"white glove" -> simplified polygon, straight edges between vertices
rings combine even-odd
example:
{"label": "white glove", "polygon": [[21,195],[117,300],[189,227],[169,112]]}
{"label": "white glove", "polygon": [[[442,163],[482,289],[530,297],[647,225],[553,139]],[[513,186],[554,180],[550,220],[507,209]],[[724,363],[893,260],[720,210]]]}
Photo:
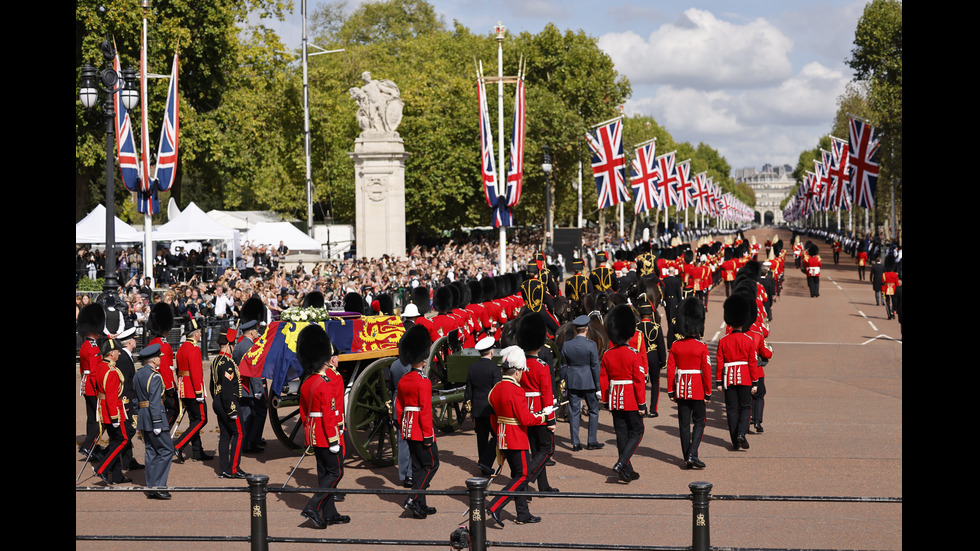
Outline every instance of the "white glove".
{"label": "white glove", "polygon": [[334,444],[328,448],[331,453],[339,453],[340,449],[340,447],[338,444]]}
{"label": "white glove", "polygon": [[596,396],[601,402],[602,396],[601,391],[596,391]]}
{"label": "white glove", "polygon": [[197,401],[200,403],[202,403],[204,402],[204,398],[202,397],[197,397],[196,400]]}
{"label": "white glove", "polygon": [[160,435],[162,431],[162,429],[158,428],[154,428],[153,431],[155,435]]}
{"label": "white glove", "polygon": [[546,406],[542,411],[543,414],[547,416],[548,415],[552,414],[557,408],[554,406]]}
{"label": "white glove", "polygon": [[115,428],[119,428],[120,424],[119,422],[114,422],[113,424],[112,422],[112,427]]}

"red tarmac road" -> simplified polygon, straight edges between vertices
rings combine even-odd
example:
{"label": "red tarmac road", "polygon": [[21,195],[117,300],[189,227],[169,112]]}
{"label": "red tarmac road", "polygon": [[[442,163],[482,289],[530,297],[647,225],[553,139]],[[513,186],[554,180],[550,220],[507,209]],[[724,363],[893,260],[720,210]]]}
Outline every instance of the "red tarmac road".
{"label": "red tarmac road", "polygon": [[[699,480],[713,483],[713,495],[843,496],[902,497],[902,345],[898,320],[886,320],[884,306],[876,306],[869,282],[859,281],[853,259],[843,254],[840,266],[834,266],[829,246],[820,243],[823,268],[819,298],[810,298],[804,275],[789,261],[783,293],[774,306],[770,338],[775,356],[765,369],[767,390],[764,434],[749,434],[750,450],[731,451],[722,396],[717,391],[708,406],[708,425],[699,453],[707,468],[699,471],[687,470],[680,459],[676,409],[666,396],[665,370],[660,381],[659,418],[645,418],[646,432],[632,463],[642,478],[624,486],[611,469],[617,454],[609,411],[600,412],[600,450],[571,452],[567,423],[559,423],[556,433],[556,466],[547,468],[551,483],[563,492],[689,494],[688,484]],[[856,503],[761,502],[717,500],[710,504],[711,543],[715,546],[744,547],[894,550],[903,548],[902,503]],[[544,519],[539,525],[513,525],[513,504],[503,514],[505,528],[487,527],[489,542],[553,542],[690,546],[692,517],[690,501],[550,499],[537,496],[530,505],[532,513]],[[76,492],[76,535],[247,536],[250,528],[248,493],[174,493],[172,501],[151,501],[141,493]],[[308,495],[270,493],[267,505],[269,535],[278,537],[411,539],[445,541],[444,545],[424,549],[448,549],[448,536],[464,519],[465,497],[433,496],[428,501],[439,513],[419,521],[401,509],[402,496],[349,495],[337,508],[353,522],[316,531],[299,513]],[[467,421],[459,432],[439,436],[441,466],[430,489],[465,489],[464,480],[477,472],[472,421]],[[266,452],[244,456],[243,470],[270,476],[270,487],[282,485],[299,456],[287,451],[266,427]],[[244,487],[247,483],[217,478],[217,459],[206,463],[190,461],[172,466],[169,483],[172,487]],[[372,468],[349,453],[341,488],[400,488],[395,468]],[[244,549],[246,543],[76,541],[76,549]],[[723,285],[711,290],[705,338],[712,350],[722,334]],[[288,486],[315,486],[315,462],[307,457]],[[205,450],[214,454],[219,436],[212,418],[203,434]],[[76,448],[84,433],[84,405],[76,398]],[[87,468],[77,486],[102,486]],[[748,232],[762,242],[774,231],[762,229]],[[780,230],[779,234],[791,257],[790,233]],[[137,485],[143,482],[143,470],[129,473]],[[137,440],[134,454],[142,462],[143,445]],[[273,544],[273,548],[303,547],[299,544]],[[502,488],[503,479],[491,483],[491,490]],[[82,467],[75,452],[74,474]],[[363,549],[352,545],[335,549]]]}

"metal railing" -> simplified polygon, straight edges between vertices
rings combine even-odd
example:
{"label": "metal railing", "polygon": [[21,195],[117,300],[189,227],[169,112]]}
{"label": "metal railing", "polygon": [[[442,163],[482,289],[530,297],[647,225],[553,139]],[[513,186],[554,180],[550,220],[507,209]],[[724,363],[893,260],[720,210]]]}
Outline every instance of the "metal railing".
{"label": "metal railing", "polygon": [[[689,484],[690,494],[556,493],[535,493],[533,497],[567,499],[690,500],[692,505],[692,534],[690,547],[646,545],[555,542],[541,542],[491,541],[487,539],[486,522],[487,496],[526,496],[527,492],[487,491],[490,479],[480,477],[468,478],[465,483],[468,490],[335,489],[268,487],[269,476],[264,475],[248,475],[248,488],[237,487],[223,488],[165,488],[169,492],[248,492],[250,497],[248,512],[250,519],[250,536],[170,536],[76,535],[77,541],[175,541],[250,542],[252,551],[267,551],[270,542],[281,543],[414,546],[446,546],[446,540],[414,540],[365,538],[310,538],[271,536],[268,528],[267,493],[319,493],[393,495],[423,495],[468,496],[468,530],[462,527],[456,531],[463,542],[451,548],[485,551],[491,548],[598,549],[644,551],[711,550],[709,505],[712,500],[727,501],[835,502],[870,503],[902,503],[902,498],[888,497],[728,495],[711,495],[712,484],[707,482],[694,482]],[[76,487],[76,491],[119,492],[144,492],[148,488],[134,487],[118,488]],[[794,548],[794,551],[830,551],[825,550]],[[745,548],[724,547],[729,551],[738,551]],[[776,548],[753,548],[771,551],[783,551]]]}

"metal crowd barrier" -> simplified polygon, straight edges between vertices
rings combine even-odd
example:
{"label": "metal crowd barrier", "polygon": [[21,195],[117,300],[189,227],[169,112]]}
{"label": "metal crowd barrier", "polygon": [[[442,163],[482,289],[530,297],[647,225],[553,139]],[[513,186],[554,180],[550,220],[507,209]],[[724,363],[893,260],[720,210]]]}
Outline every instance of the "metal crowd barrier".
{"label": "metal crowd barrier", "polygon": [[[652,500],[690,500],[692,504],[692,543],[690,547],[674,547],[650,545],[576,543],[564,542],[515,542],[487,540],[486,521],[487,497],[528,495],[520,492],[486,491],[490,480],[480,477],[466,479],[467,490],[354,489],[282,488],[268,488],[269,477],[265,475],[248,475],[248,488],[167,488],[167,492],[249,492],[250,502],[246,513],[250,518],[250,534],[246,536],[168,536],[76,535],[76,541],[179,541],[250,542],[252,551],[267,551],[270,543],[420,546],[446,546],[446,540],[416,540],[344,538],[305,538],[270,536],[268,527],[267,493],[296,493],[311,494],[315,492],[351,494],[437,495],[468,496],[468,530],[457,529],[458,542],[450,544],[452,549],[470,549],[474,551],[484,551],[493,548],[599,549],[647,551],[676,551],[680,549],[707,551],[711,550],[709,505],[712,500],[747,501],[891,503],[902,503],[902,498],[884,497],[728,495],[709,495],[713,484],[706,482],[689,483],[690,494],[556,493],[534,493],[535,498],[548,498]],[[112,488],[98,487],[76,487],[76,491],[119,492],[144,492],[147,488],[139,487]],[[772,551],[788,551],[784,549],[752,547]],[[819,551],[814,549],[794,548],[794,551]],[[729,551],[738,551],[745,548],[724,547]]]}

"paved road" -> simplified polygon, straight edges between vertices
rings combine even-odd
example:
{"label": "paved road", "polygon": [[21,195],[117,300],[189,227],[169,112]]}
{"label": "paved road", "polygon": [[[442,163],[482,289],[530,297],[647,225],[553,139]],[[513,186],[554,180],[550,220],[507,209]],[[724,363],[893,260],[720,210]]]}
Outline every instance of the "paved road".
{"label": "paved road", "polygon": [[[660,417],[645,420],[646,432],[633,463],[642,478],[626,486],[619,482],[611,468],[616,459],[615,439],[608,410],[600,414],[600,440],[607,444],[602,450],[571,452],[567,424],[559,423],[555,467],[548,468],[551,482],[563,492],[687,494],[689,482],[708,481],[717,495],[861,496],[902,497],[902,346],[898,321],[885,319],[884,307],[876,307],[869,283],[860,281],[849,257],[835,267],[827,245],[820,255],[825,259],[820,298],[809,298],[804,275],[790,266],[782,296],[775,305],[770,338],[775,357],[766,368],[767,398],[765,433],[749,436],[750,450],[730,451],[722,397],[716,397],[708,407],[708,426],[699,454],[708,467],[702,471],[685,470],[681,461],[675,407],[666,397],[666,381],[661,379]],[[902,504],[714,501],[710,507],[711,541],[714,546],[792,548],[903,549]],[[691,542],[691,507],[688,501],[593,500],[538,497],[531,504],[531,511],[545,520],[537,525],[514,526],[512,505],[504,512],[505,528],[488,528],[489,541],[560,542],[689,546]],[[249,529],[247,493],[175,493],[172,502],[149,501],[140,493],[76,492],[76,534],[247,536]],[[268,498],[269,535],[287,537],[373,538],[448,541],[449,533],[463,520],[464,498],[444,496],[429,498],[439,513],[424,520],[413,519],[399,507],[401,496],[350,495],[338,508],[353,519],[350,524],[314,531],[298,514],[308,496],[281,493]],[[442,466],[434,480],[433,489],[461,489],[476,470],[472,423],[468,421],[461,432],[439,437]],[[245,455],[242,469],[269,475],[272,485],[282,485],[297,458],[277,442],[267,427],[268,448],[263,455]],[[172,466],[170,485],[215,487],[244,486],[245,482],[218,479],[216,461]],[[349,458],[342,488],[398,488],[395,468],[371,468]],[[77,549],[159,549],[163,548],[242,549],[245,543],[77,542]],[[722,333],[723,286],[711,292],[705,337],[712,349]],[[315,463],[307,458],[289,486],[315,485]],[[204,430],[205,449],[214,452],[218,436],[213,420]],[[85,427],[82,401],[76,398],[76,442],[81,441]],[[85,472],[79,486],[97,486],[95,477]],[[753,232],[761,243],[771,230]],[[780,232],[784,245],[790,246],[789,233]],[[141,470],[130,475],[141,484]],[[82,466],[75,453],[74,473]],[[136,456],[142,456],[142,443],[137,443]],[[498,490],[504,480],[490,486]]]}

